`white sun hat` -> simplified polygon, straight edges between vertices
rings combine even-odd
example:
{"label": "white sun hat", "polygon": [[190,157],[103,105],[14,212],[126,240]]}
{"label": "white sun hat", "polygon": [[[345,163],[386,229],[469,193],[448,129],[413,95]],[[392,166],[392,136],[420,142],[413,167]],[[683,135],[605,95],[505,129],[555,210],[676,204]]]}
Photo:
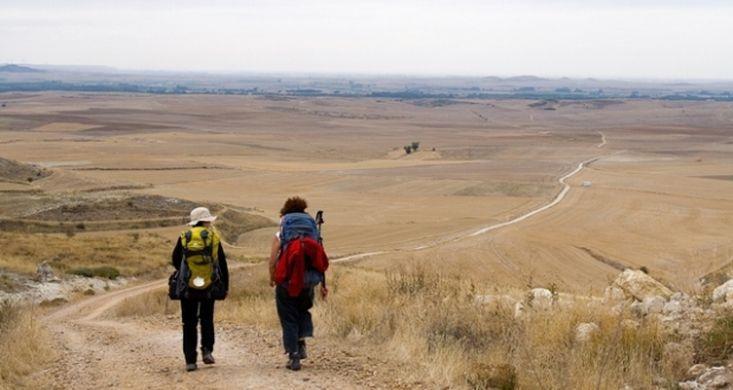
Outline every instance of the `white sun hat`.
{"label": "white sun hat", "polygon": [[192,210],[190,214],[190,220],[189,225],[193,226],[201,222],[212,222],[216,220],[217,216],[212,216],[208,208],[204,207],[199,207]]}

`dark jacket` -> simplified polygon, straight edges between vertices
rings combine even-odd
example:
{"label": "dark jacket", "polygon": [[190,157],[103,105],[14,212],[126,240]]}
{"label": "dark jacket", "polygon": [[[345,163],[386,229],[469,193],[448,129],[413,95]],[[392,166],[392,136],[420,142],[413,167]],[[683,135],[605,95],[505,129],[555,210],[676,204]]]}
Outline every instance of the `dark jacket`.
{"label": "dark jacket", "polygon": [[[218,258],[222,281],[225,291],[228,291],[229,287],[229,276],[227,262],[225,253],[220,242],[218,249]],[[180,236],[177,241],[176,245],[172,253],[171,258],[172,265],[178,270],[180,269],[182,258],[183,260],[183,251],[182,244]]]}

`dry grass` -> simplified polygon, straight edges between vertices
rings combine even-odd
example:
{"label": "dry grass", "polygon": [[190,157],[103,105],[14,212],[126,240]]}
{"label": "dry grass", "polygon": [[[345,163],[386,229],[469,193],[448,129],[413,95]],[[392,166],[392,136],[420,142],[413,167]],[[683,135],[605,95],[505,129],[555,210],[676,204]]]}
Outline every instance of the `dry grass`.
{"label": "dry grass", "polygon": [[269,285],[269,277],[266,264],[259,264],[231,274],[229,298],[217,306],[217,319],[224,322],[243,324],[271,329],[279,326],[274,301],[274,291]]}
{"label": "dry grass", "polygon": [[[437,270],[415,265],[385,277],[356,270],[339,269],[331,282],[333,293],[331,300],[316,309],[316,318],[320,318],[331,336],[353,339],[362,337],[387,349],[396,360],[424,362],[418,375],[426,375],[432,382],[448,386],[515,388],[548,388],[552,389],[585,388],[617,389],[627,384],[635,388],[649,388],[655,378],[672,378],[662,353],[663,347],[670,340],[662,334],[655,322],[644,322],[637,328],[624,327],[621,322],[631,314],[613,314],[605,307],[584,299],[544,312],[534,312],[516,320],[512,307],[502,304],[478,304],[473,300],[478,287],[472,283],[444,277]],[[590,341],[582,343],[575,340],[575,328],[581,322],[594,322],[600,326],[600,332]]]}
{"label": "dry grass", "polygon": [[32,309],[3,305],[0,308],[0,351],[2,351],[2,358],[0,358],[0,389],[7,389],[30,386],[28,376],[53,360],[54,356],[49,336],[40,325],[37,317]]}
{"label": "dry grass", "polygon": [[136,296],[125,300],[120,304],[115,307],[114,315],[118,317],[138,317],[164,315],[177,315],[180,311],[180,305],[176,302],[172,301],[168,298],[166,290],[160,289]]}
{"label": "dry grass", "polygon": [[169,261],[174,242],[155,233],[143,232],[138,234],[120,233],[107,236],[96,236],[78,235],[71,237],[55,235],[6,233],[0,236],[0,244],[3,248],[4,255],[0,260],[0,268],[16,272],[27,273],[35,272],[37,264],[47,260],[51,266],[62,273],[75,268],[88,268],[104,266],[117,268],[124,277],[135,276],[162,277]]}

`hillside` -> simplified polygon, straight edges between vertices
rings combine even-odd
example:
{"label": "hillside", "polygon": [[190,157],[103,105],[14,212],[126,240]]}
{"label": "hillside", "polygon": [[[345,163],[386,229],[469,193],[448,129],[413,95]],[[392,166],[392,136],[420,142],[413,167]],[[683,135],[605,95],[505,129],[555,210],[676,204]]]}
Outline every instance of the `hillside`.
{"label": "hillside", "polygon": [[0,72],[11,73],[41,73],[44,71],[26,66],[17,65],[13,64],[8,64],[0,66]]}
{"label": "hillside", "polygon": [[11,182],[32,182],[38,179],[49,176],[51,173],[50,171],[33,165],[25,164],[12,160],[7,159],[0,157],[0,181]]}

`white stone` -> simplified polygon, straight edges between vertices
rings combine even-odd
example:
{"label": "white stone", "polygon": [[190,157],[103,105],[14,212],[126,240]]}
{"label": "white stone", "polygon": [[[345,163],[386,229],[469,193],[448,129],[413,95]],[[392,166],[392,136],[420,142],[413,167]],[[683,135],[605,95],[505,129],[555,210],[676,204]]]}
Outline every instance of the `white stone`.
{"label": "white stone", "polygon": [[714,303],[724,303],[732,298],[733,298],[730,294],[733,293],[733,278],[723,284],[715,288],[713,292],[712,297]]}
{"label": "white stone", "polygon": [[51,281],[56,279],[53,269],[49,263],[45,261],[37,265],[36,276],[36,280],[40,282],[46,282]]}
{"label": "white stone", "polygon": [[726,388],[731,382],[731,372],[727,368],[723,367],[712,367],[707,370],[702,374],[699,377],[697,381],[704,388]]}
{"label": "white stone", "polygon": [[576,332],[575,337],[576,341],[582,343],[590,341],[592,338],[600,329],[598,325],[594,323],[580,323],[576,328]]}
{"label": "white stone", "polygon": [[525,305],[521,302],[517,302],[514,307],[514,319],[518,319],[523,317],[526,311]]}
{"label": "white stone", "polygon": [[703,373],[707,370],[707,366],[704,364],[696,364],[694,365],[688,369],[687,374],[688,378],[692,379],[696,379],[697,378]]}
{"label": "white stone", "polygon": [[665,299],[659,296],[650,296],[645,298],[642,302],[642,311],[644,315],[658,314],[662,312],[666,303]]}
{"label": "white stone", "polygon": [[611,286],[621,289],[627,298],[633,298],[642,301],[646,298],[652,296],[660,296],[666,299],[672,295],[672,291],[668,288],[642,271],[628,269],[619,274]]}
{"label": "white stone", "polygon": [[542,310],[551,308],[553,301],[553,295],[551,291],[547,289],[543,288],[536,288],[531,290],[530,295],[531,297],[530,306],[535,309],[540,309]]}
{"label": "white stone", "polygon": [[682,390],[702,390],[703,388],[701,385],[694,381],[688,381],[686,382],[682,382],[678,383],[679,389]]}
{"label": "white stone", "polygon": [[608,286],[604,291],[604,299],[603,297],[604,302],[616,302],[621,301],[626,299],[626,294],[625,296],[624,291],[617,287],[613,286]]}
{"label": "white stone", "polygon": [[668,315],[681,313],[683,309],[682,304],[678,301],[674,300],[664,304],[663,310],[663,314],[664,313]]}

